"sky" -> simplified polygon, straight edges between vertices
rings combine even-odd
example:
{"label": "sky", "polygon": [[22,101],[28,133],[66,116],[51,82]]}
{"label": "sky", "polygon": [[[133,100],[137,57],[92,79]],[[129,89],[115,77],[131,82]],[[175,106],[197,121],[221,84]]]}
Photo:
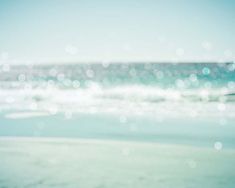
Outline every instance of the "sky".
{"label": "sky", "polygon": [[162,61],[233,61],[235,54],[235,0],[117,0],[40,0],[36,1],[28,0],[0,0],[0,62],[23,63],[31,62],[35,63],[52,62],[119,62]]}

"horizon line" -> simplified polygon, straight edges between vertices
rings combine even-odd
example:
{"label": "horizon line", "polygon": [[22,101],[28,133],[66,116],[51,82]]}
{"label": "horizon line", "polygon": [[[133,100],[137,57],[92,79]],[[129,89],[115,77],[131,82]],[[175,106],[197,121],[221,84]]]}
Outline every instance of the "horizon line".
{"label": "horizon line", "polygon": [[0,65],[2,65],[7,64],[11,66],[24,65],[43,66],[48,66],[52,65],[56,66],[65,65],[65,64],[69,65],[84,64],[82,65],[88,64],[86,65],[99,64],[109,65],[112,64],[230,64],[235,63],[235,61],[231,61],[233,60],[229,61],[43,61],[45,62],[39,61],[30,61],[14,62],[6,62],[8,61],[1,63],[1,61],[0,60]]}

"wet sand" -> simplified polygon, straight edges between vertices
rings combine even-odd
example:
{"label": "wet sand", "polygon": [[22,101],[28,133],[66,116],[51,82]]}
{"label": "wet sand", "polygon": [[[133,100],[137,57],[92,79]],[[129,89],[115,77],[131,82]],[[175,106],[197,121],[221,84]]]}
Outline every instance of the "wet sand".
{"label": "wet sand", "polygon": [[132,187],[139,188],[146,187],[150,188],[154,187],[163,188],[172,187],[177,188],[188,187],[227,188],[234,187],[235,183],[235,173],[234,169],[235,163],[235,150],[231,149],[225,149],[217,150],[212,148],[178,145],[128,141],[118,141],[87,139],[38,138],[0,137],[0,187],[68,187],[98,188],[113,187]]}

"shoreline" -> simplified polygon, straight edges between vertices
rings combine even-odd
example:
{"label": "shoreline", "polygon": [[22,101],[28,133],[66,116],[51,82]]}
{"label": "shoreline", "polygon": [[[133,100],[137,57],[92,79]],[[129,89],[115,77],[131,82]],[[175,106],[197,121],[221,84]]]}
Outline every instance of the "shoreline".
{"label": "shoreline", "polygon": [[3,142],[7,142],[28,143],[33,143],[54,144],[52,143],[61,144],[69,144],[73,145],[76,144],[80,145],[84,144],[97,145],[122,145],[143,146],[147,146],[161,148],[165,147],[166,148],[176,148],[185,149],[202,150],[221,152],[225,151],[228,152],[234,152],[235,150],[234,148],[222,148],[218,150],[217,150],[213,147],[204,146],[200,145],[194,145],[179,143],[178,144],[172,143],[166,143],[153,141],[141,140],[122,140],[114,139],[106,138],[108,139],[100,138],[80,138],[72,137],[74,138],[62,137],[46,137],[20,136],[0,136],[0,145],[2,141]]}

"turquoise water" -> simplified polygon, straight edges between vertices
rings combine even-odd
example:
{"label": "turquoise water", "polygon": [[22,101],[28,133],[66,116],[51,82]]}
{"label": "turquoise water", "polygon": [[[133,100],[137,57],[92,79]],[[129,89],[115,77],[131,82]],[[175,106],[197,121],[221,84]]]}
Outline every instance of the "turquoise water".
{"label": "turquoise water", "polygon": [[120,115],[90,114],[73,114],[73,117],[67,119],[64,114],[61,113],[56,115],[45,116],[26,118],[20,118],[16,119],[4,118],[4,114],[0,114],[1,122],[0,128],[1,132],[1,136],[36,137],[56,137],[79,138],[89,138],[113,140],[125,140],[145,142],[151,142],[175,144],[182,144],[205,147],[214,148],[214,143],[218,141],[223,143],[223,148],[228,149],[235,148],[235,127],[233,118],[227,119],[226,125],[221,125],[221,117],[212,118],[198,117],[192,121],[192,118],[188,117],[167,118],[160,121],[154,117],[132,116],[125,116],[126,122],[120,122]]}
{"label": "turquoise water", "polygon": [[[95,83],[105,88],[110,87],[128,85],[134,85],[157,86],[161,88],[173,88],[177,89],[190,88],[201,88],[203,87],[216,88],[224,86],[227,87],[228,85],[232,86],[234,81],[234,71],[235,67],[234,63],[119,63],[121,64],[116,63],[110,64],[106,63],[88,64],[83,64],[41,65],[25,65],[11,66],[9,70],[5,71],[2,70],[0,78],[2,87],[9,88],[22,86],[26,82],[30,82],[32,86],[45,87],[45,82],[49,81],[49,85],[56,85],[57,87],[69,89],[70,88],[79,88],[90,87],[90,84]],[[12,82],[18,82],[13,84]]]}
{"label": "turquoise water", "polygon": [[[232,169],[235,157],[235,63],[160,63],[116,64],[96,64],[52,65],[28,66],[24,65],[11,66],[9,70],[1,69],[0,82],[0,187],[144,187],[234,187],[234,173]],[[132,148],[135,152],[132,157],[118,157],[117,152],[122,153],[126,156]],[[80,140],[93,140],[89,146]],[[76,139],[75,143],[69,141],[65,139]],[[97,146],[96,141],[102,141]],[[28,175],[21,173],[26,171]],[[55,173],[61,171],[61,175]],[[125,148],[125,144],[130,146]],[[94,174],[99,174],[98,178]]]}

